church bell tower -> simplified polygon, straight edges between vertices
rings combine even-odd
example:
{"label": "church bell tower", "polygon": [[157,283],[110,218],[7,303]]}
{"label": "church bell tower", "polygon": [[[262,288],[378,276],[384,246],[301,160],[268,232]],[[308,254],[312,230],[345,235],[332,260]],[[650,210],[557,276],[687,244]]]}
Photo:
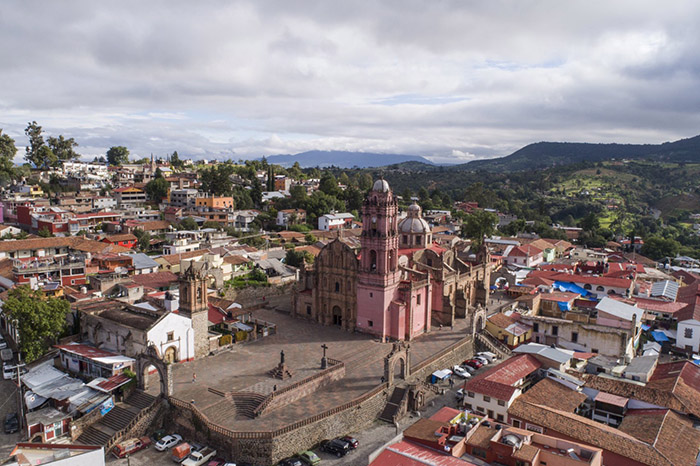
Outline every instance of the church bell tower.
{"label": "church bell tower", "polygon": [[198,268],[193,260],[189,266],[181,275],[179,281],[179,292],[180,294],[179,313],[191,319],[191,325],[194,332],[195,358],[205,357],[209,352],[207,280],[206,271],[204,268]]}

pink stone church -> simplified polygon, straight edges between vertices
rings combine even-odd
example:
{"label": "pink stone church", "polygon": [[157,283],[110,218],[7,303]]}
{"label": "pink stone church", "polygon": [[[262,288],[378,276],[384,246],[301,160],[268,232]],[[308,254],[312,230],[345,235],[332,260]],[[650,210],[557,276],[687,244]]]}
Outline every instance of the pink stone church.
{"label": "pink stone church", "polygon": [[339,237],[326,245],[313,263],[302,268],[299,282],[296,287],[292,314],[300,318],[310,319],[325,325],[336,325],[347,330],[373,334],[383,339],[410,340],[431,330],[434,325],[452,325],[457,318],[471,319],[472,332],[483,328],[483,311],[476,305],[485,303],[488,293],[491,265],[490,256],[484,250],[470,256],[472,260],[462,259],[456,250],[443,248],[434,243],[430,226],[422,217],[421,209],[416,203],[407,208],[407,216],[400,221],[398,203],[387,181],[382,179],[375,182],[364,201],[361,214],[362,228],[359,251],[354,250],[350,244]]}

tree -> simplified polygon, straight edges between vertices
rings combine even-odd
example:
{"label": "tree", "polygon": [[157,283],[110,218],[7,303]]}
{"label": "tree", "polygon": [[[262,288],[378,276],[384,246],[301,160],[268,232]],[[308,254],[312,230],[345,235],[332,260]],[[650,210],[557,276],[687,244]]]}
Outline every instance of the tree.
{"label": "tree", "polygon": [[198,225],[195,220],[191,217],[186,217],[179,223],[180,229],[187,230],[196,230],[198,229]]}
{"label": "tree", "polygon": [[228,163],[218,164],[216,166],[202,170],[199,177],[202,184],[202,190],[210,193],[216,196],[227,195],[231,195],[233,191],[233,183],[231,179],[235,169],[233,165]]}
{"label": "tree", "polygon": [[32,290],[27,284],[11,289],[3,306],[3,310],[10,321],[17,321],[17,328],[19,335],[19,349],[23,353],[27,363],[33,362],[47,352],[51,345],[55,343],[66,327],[66,317],[70,310],[70,304],[66,300],[51,297],[47,298],[41,290]]}
{"label": "tree", "polygon": [[138,242],[138,246],[141,251],[145,252],[150,249],[150,242],[152,238],[151,234],[139,228],[135,228],[133,232],[134,236],[136,236]]}
{"label": "tree", "polygon": [[157,177],[146,184],[145,190],[151,200],[159,201],[168,196],[169,183],[164,179],[166,178],[162,177]]}
{"label": "tree", "polygon": [[475,245],[481,245],[484,236],[489,236],[493,234],[496,225],[498,221],[496,214],[482,210],[477,210],[467,217],[461,228],[461,232],[462,236],[472,239]]}
{"label": "tree", "polygon": [[319,190],[328,195],[336,197],[340,194],[340,190],[336,179],[331,173],[327,173],[323,175],[320,181]]}
{"label": "tree", "polygon": [[657,236],[651,236],[646,238],[643,246],[641,252],[643,255],[655,260],[659,260],[668,257],[676,257],[680,249],[680,243],[674,239]]}
{"label": "tree", "polygon": [[361,191],[364,192],[368,191],[373,185],[373,181],[372,176],[368,173],[363,173],[359,178],[357,181],[357,184]]}
{"label": "tree", "polygon": [[39,153],[41,148],[45,146],[42,134],[42,127],[38,125],[36,121],[29,122],[24,134],[29,138],[29,143],[26,148],[25,158],[29,163],[34,165],[36,168],[40,168],[44,167],[43,158]]}
{"label": "tree", "polygon": [[126,147],[122,146],[113,146],[108,150],[106,154],[107,160],[110,165],[119,166],[123,164],[128,163],[129,151]]}
{"label": "tree", "polygon": [[38,236],[46,238],[54,236],[52,232],[46,227],[45,226],[40,229],[37,231]]}
{"label": "tree", "polygon": [[184,161],[180,159],[180,158],[177,151],[174,151],[172,155],[171,154],[170,163],[171,167],[175,170],[182,170],[184,167]]}
{"label": "tree", "polygon": [[591,232],[596,232],[600,228],[600,224],[597,216],[595,213],[591,212],[584,217],[580,222],[580,226],[583,230]]}
{"label": "tree", "polygon": [[4,186],[10,183],[14,179],[16,179],[16,173],[17,171],[14,162],[14,158],[17,151],[14,140],[8,134],[2,134],[2,129],[0,129],[0,186]]}
{"label": "tree", "polygon": [[73,138],[65,139],[61,134],[57,137],[49,137],[47,141],[48,146],[56,157],[58,164],[75,159],[77,159],[81,156],[73,149],[79,145]]}
{"label": "tree", "polygon": [[291,249],[286,252],[285,259],[285,264],[293,267],[300,267],[304,264],[305,257],[308,252],[304,251],[299,251]]}

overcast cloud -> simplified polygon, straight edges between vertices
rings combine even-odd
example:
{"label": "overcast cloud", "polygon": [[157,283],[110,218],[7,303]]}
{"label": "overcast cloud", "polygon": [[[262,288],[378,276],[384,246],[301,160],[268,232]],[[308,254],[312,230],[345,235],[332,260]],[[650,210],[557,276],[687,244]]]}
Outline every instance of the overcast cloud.
{"label": "overcast cloud", "polygon": [[530,142],[543,141],[658,143],[699,134],[700,124],[700,2],[600,1],[349,1],[121,1],[117,2],[3,0],[0,10],[0,126],[23,146],[27,121],[36,120],[48,134],[75,137],[81,153],[91,158],[114,145],[126,145],[135,156],[164,155],[173,151],[195,158],[237,159],[316,149],[419,154],[444,163],[505,155]]}

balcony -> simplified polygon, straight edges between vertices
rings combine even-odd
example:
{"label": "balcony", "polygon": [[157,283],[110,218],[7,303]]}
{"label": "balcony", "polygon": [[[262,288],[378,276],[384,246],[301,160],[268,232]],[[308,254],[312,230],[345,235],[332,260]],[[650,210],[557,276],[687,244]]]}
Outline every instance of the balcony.
{"label": "balcony", "polygon": [[13,259],[13,273],[18,275],[21,274],[32,274],[45,273],[68,269],[79,268],[85,268],[86,260],[86,256],[72,256],[68,257],[56,257],[37,259],[26,261],[17,259]]}

